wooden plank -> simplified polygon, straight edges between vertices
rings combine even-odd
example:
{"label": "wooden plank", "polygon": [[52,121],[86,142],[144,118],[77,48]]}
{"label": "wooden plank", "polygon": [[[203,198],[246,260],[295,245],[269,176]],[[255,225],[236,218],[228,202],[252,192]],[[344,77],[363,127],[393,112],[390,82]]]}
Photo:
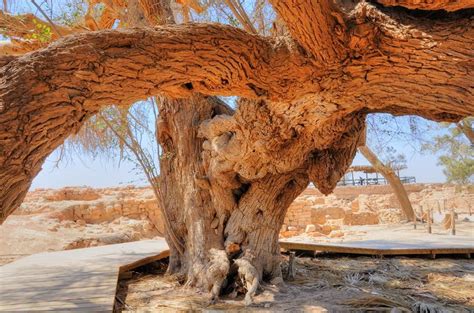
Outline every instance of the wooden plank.
{"label": "wooden plank", "polygon": [[10,307],[3,310],[0,306],[0,312],[45,312],[86,312],[90,313],[103,312],[111,312],[108,305],[107,306],[98,304],[100,305],[89,305],[81,307],[70,307],[66,309],[62,305],[57,306],[37,307],[33,308],[29,307],[20,307],[16,306],[12,308]]}
{"label": "wooden plank", "polygon": [[147,264],[160,260],[164,258],[169,257],[170,253],[169,249],[157,255],[150,256],[146,258],[144,258],[128,264],[122,265],[119,270],[122,272],[128,271]]}
{"label": "wooden plank", "polygon": [[48,295],[53,298],[60,297],[64,295],[69,295],[74,294],[80,292],[84,292],[95,291],[99,293],[105,292],[110,290],[110,283],[106,283],[101,285],[87,286],[69,287],[65,290],[64,286],[59,286],[49,287],[42,289],[28,289],[30,288],[23,289],[21,293],[18,292],[17,289],[13,289],[1,290],[1,297],[7,300],[20,299],[35,299],[39,296],[45,297],[44,296]]}
{"label": "wooden plank", "polygon": [[165,240],[148,240],[145,241],[49,253],[42,253],[26,257],[0,267],[0,311],[27,311],[70,311],[93,312],[111,312],[113,309],[119,272],[129,270],[165,257],[170,255]]}
{"label": "wooden plank", "polygon": [[60,301],[40,301],[32,303],[20,303],[4,304],[0,304],[0,311],[4,311],[8,312],[15,311],[19,311],[19,310],[32,312],[33,311],[45,311],[56,310],[60,309],[66,311],[73,309],[81,309],[85,312],[89,312],[88,308],[95,308],[105,312],[109,312],[113,310],[114,298],[106,297],[98,298],[84,300]]}
{"label": "wooden plank", "polygon": [[15,299],[6,299],[1,301],[0,308],[6,306],[17,305],[17,304],[31,307],[36,305],[40,305],[44,302],[50,303],[59,302],[64,302],[76,304],[89,303],[96,304],[100,304],[114,302],[115,292],[115,288],[109,289],[99,294],[91,292],[82,294],[78,292],[70,294],[58,295],[47,293],[48,294],[43,294],[41,298],[33,299],[27,298],[23,298],[15,297]]}
{"label": "wooden plank", "polygon": [[425,249],[422,245],[415,245],[399,244],[397,248],[396,243],[387,248],[380,248],[381,244],[373,244],[372,246],[366,242],[361,241],[360,243],[353,242],[347,243],[316,243],[285,240],[286,241],[280,241],[280,247],[289,250],[318,251],[342,253],[354,254],[377,255],[395,255],[440,254],[465,254],[474,252],[474,247],[441,247],[430,247],[429,243]]}
{"label": "wooden plank", "polygon": [[30,284],[34,283],[63,282],[67,281],[70,282],[77,282],[82,280],[93,281],[97,282],[101,280],[105,280],[111,277],[114,277],[117,273],[117,269],[114,271],[110,271],[110,268],[108,272],[95,272],[92,274],[86,272],[79,274],[71,274],[69,277],[66,272],[60,272],[56,275],[52,274],[45,275],[41,274],[25,276],[16,278],[14,273],[10,276],[0,278],[1,283],[2,281],[2,286],[0,286],[1,291],[3,286],[8,284],[23,283]]}
{"label": "wooden plank", "polygon": [[95,275],[71,278],[63,277],[48,277],[43,279],[41,276],[35,279],[25,280],[20,280],[16,281],[12,278],[8,278],[8,280],[1,280],[2,284],[0,286],[0,293],[10,289],[17,288],[27,289],[28,288],[35,288],[41,286],[44,288],[48,288],[59,287],[66,288],[68,287],[73,288],[85,286],[97,286],[101,285],[110,284],[115,280],[117,276],[117,272],[113,273],[104,273],[100,275]]}
{"label": "wooden plank", "polygon": [[64,268],[66,269],[61,269],[53,271],[40,271],[42,270],[34,271],[35,270],[27,271],[21,271],[21,269],[18,269],[6,271],[0,271],[0,280],[2,280],[14,276],[18,279],[28,279],[40,276],[47,277],[58,277],[65,276],[72,277],[79,276],[87,274],[88,275],[97,275],[104,274],[104,270],[91,270],[77,271],[71,272],[71,268]]}

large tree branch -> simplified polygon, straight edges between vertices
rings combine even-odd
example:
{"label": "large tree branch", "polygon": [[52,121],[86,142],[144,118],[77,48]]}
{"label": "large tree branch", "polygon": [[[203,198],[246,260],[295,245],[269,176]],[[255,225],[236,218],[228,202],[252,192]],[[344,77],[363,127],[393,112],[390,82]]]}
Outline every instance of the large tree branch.
{"label": "large tree branch", "polygon": [[345,28],[346,28],[342,13],[332,0],[310,0],[306,1],[296,0],[270,0],[273,6],[280,18],[284,21],[290,32],[294,40],[298,42],[306,51],[314,56],[316,64],[322,67],[326,67],[331,64],[338,63],[346,55],[346,48],[344,44]]}
{"label": "large tree branch", "polygon": [[439,10],[454,11],[463,9],[474,8],[474,1],[470,0],[408,0],[378,0],[376,1],[386,6],[401,6],[405,7],[409,9],[428,10]]}
{"label": "large tree branch", "polygon": [[370,163],[374,167],[376,171],[383,175],[390,185],[400,205],[401,210],[403,211],[408,221],[412,221],[415,216],[415,214],[410,201],[407,193],[404,187],[399,178],[395,173],[393,169],[387,166],[380,161],[372,150],[366,145],[363,145],[358,148],[362,154]]}
{"label": "large tree branch", "polygon": [[334,93],[322,94],[325,101],[340,103],[350,103],[355,106],[365,107],[374,112],[389,112],[397,115],[412,114],[439,121],[445,120],[458,121],[460,118],[474,114],[473,92],[474,28],[474,20],[471,12],[447,13],[437,15],[418,13],[413,15],[400,8],[383,8],[367,3],[359,3],[351,13],[353,17],[349,45],[351,53],[351,59],[338,80],[328,86]]}
{"label": "large tree branch", "polygon": [[[70,102],[78,101],[89,110],[104,104],[133,102],[161,92],[168,93],[176,97],[185,97],[194,92],[216,95],[241,95],[249,98],[266,97],[270,99],[294,99],[301,96],[305,93],[317,91],[311,79],[319,75],[297,50],[290,46],[253,35],[232,27],[214,24],[190,24],[184,25],[163,26],[155,29],[118,30],[82,33],[72,37],[68,37],[51,44],[49,48],[17,59],[1,69],[0,78],[9,83],[3,86],[11,91],[10,97],[20,88],[26,96],[51,96],[50,91],[64,95],[53,100]],[[4,104],[15,103],[8,95],[4,95]],[[79,100],[81,96],[88,99]],[[27,88],[37,86],[33,89]]]}

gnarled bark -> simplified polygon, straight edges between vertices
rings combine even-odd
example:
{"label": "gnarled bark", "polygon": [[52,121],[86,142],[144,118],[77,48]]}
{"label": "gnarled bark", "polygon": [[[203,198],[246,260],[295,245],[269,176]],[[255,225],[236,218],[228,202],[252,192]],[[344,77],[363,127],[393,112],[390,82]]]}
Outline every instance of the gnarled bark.
{"label": "gnarled bark", "polygon": [[457,11],[455,10],[474,8],[474,1],[470,0],[408,0],[377,0],[377,2],[387,6],[402,6],[410,9],[427,10],[436,10]]}

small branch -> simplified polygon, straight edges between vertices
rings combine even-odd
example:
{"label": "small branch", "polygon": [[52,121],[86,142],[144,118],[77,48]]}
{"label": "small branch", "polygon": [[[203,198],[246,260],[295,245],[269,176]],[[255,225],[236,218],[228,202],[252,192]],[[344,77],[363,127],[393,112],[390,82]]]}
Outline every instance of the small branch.
{"label": "small branch", "polygon": [[251,23],[247,15],[244,10],[237,8],[241,5],[235,3],[234,0],[225,0],[225,1],[235,16],[239,21],[241,23],[245,30],[251,33],[255,34],[257,33],[255,29]]}
{"label": "small branch", "polygon": [[463,119],[465,120],[462,120],[456,124],[457,128],[468,138],[472,146],[473,144],[474,146],[474,131],[471,126],[469,121],[467,119]]}
{"label": "small branch", "polygon": [[53,22],[42,9],[35,1],[36,0],[31,0],[32,4],[37,8],[48,22],[58,35],[60,37],[64,36],[62,34]]}

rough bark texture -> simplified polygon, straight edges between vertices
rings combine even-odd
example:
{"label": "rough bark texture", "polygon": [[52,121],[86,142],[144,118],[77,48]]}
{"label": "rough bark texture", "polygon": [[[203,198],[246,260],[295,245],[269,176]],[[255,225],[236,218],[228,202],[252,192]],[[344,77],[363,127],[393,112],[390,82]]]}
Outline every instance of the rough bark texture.
{"label": "rough bark texture", "polygon": [[[214,301],[234,266],[238,266],[237,274],[247,280],[250,302],[257,280],[281,277],[278,258],[278,232],[289,204],[311,181],[324,193],[330,193],[353,159],[365,128],[365,115],[372,112],[387,112],[395,114],[415,114],[438,121],[456,121],[474,113],[472,100],[474,23],[472,11],[415,13],[403,8],[389,8],[365,2],[304,1],[298,2],[273,0],[275,8],[292,37],[266,38],[228,26],[213,24],[171,25],[145,29],[118,30],[83,33],[61,39],[44,49],[18,57],[0,58],[0,202],[1,222],[19,205],[46,158],[70,134],[78,130],[87,118],[107,104],[126,104],[158,94],[168,96],[160,104],[158,139],[163,148],[161,189],[166,196],[163,202],[171,225],[168,236],[172,251],[170,272],[185,274],[190,284],[210,289]],[[235,95],[243,97],[235,113],[217,100],[203,95]],[[150,18],[148,12],[134,16],[137,25]],[[130,1],[136,8],[148,1]]]}
{"label": "rough bark texture", "polygon": [[210,119],[215,112],[224,108],[220,103],[213,103],[204,97],[196,95],[189,99],[181,100],[172,100],[164,98],[159,102],[160,118],[157,125],[157,136],[163,151],[160,157],[160,188],[164,199],[163,203],[172,227],[166,237],[175,236],[178,242],[176,243],[169,239],[171,250],[170,272],[182,272],[192,279],[196,279],[199,273],[205,274],[207,252],[212,248],[223,249],[222,230],[219,234],[210,227],[216,213],[211,202],[211,197],[208,189],[204,189],[197,178],[205,175],[201,157],[203,139],[197,138],[199,124],[205,120]]}
{"label": "rough bark texture", "polygon": [[400,207],[404,213],[408,221],[414,220],[415,214],[410,201],[407,193],[404,187],[399,178],[391,168],[384,165],[370,149],[365,145],[359,147],[359,150],[362,154],[372,165],[377,171],[382,174],[389,183],[400,205]]}
{"label": "rough bark texture", "polygon": [[474,0],[412,0],[377,0],[377,2],[387,6],[402,6],[410,9],[429,10],[437,10],[456,11],[456,10],[472,8],[474,7]]}

